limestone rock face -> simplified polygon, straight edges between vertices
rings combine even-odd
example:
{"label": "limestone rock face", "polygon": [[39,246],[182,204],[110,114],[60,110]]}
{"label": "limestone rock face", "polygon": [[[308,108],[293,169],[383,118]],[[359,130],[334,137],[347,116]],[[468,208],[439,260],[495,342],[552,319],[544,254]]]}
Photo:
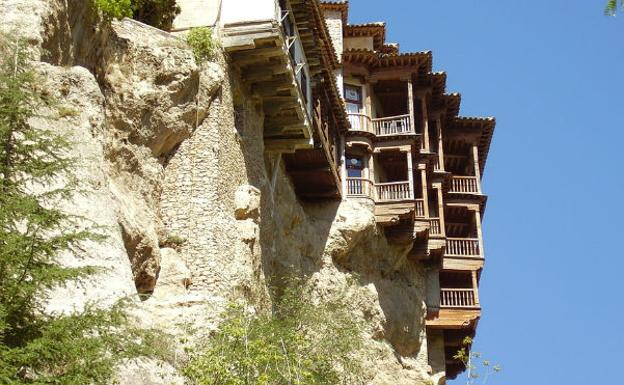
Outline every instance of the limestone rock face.
{"label": "limestone rock face", "polygon": [[[32,126],[44,129],[52,128],[63,133],[73,144],[69,157],[83,160],[73,173],[79,183],[77,191],[64,208],[73,214],[85,218],[82,224],[85,229],[95,222],[101,228],[97,231],[106,237],[102,242],[88,241],[73,254],[66,253],[62,257],[63,262],[70,266],[100,266],[104,270],[86,282],[70,284],[63,288],[59,288],[48,305],[48,310],[54,312],[64,312],[82,308],[88,301],[101,303],[105,307],[120,299],[137,293],[132,280],[132,274],[115,210],[116,203],[112,198],[108,189],[107,164],[105,160],[103,146],[98,138],[102,133],[105,124],[104,99],[92,74],[82,67],[62,68],[43,63],[37,63],[35,68],[43,89],[62,103],[58,107],[41,112],[43,116],[51,116],[52,119],[37,118],[31,121]],[[61,185],[66,180],[58,180]],[[101,290],[104,282],[106,290]]]}
{"label": "limestone rock face", "polygon": [[[49,304],[49,311],[69,311],[93,300],[107,306],[124,297],[145,294],[135,313],[145,327],[162,328],[176,337],[186,337],[189,324],[205,336],[218,327],[222,313],[230,301],[247,300],[260,309],[272,306],[268,288],[271,279],[287,276],[304,276],[319,300],[347,294],[353,315],[367,322],[368,344],[376,359],[368,363],[370,383],[404,385],[430,381],[425,321],[426,271],[417,261],[408,260],[409,246],[389,244],[376,222],[370,201],[300,202],[278,154],[264,153],[262,104],[255,100],[219,52],[211,63],[197,65],[184,40],[130,20],[100,24],[86,0],[0,0],[0,31],[18,30],[31,51],[44,91],[56,97],[67,110],[52,123],[75,143],[70,154],[81,160],[76,172],[82,187],[64,208],[103,226],[108,238],[102,243],[86,243],[79,253],[63,255],[63,262],[71,266],[92,265],[108,268],[88,281],[59,290]],[[169,364],[147,360],[127,362],[118,370],[119,384],[183,384],[183,380]],[[37,119],[31,124],[49,128],[49,120]],[[172,348],[183,355],[183,345]]]}
{"label": "limestone rock face", "polygon": [[191,272],[186,264],[174,249],[164,248],[161,251],[161,268],[158,280],[158,284],[155,289],[153,295],[154,298],[165,298],[173,296],[178,296],[185,295],[189,287],[192,283]]}
{"label": "limestone rock face", "polygon": [[103,55],[101,66],[105,71],[102,75],[102,87],[107,99],[107,117],[110,125],[115,131],[120,141],[149,148],[153,156],[158,157],[168,153],[183,140],[189,137],[197,125],[205,115],[205,109],[197,109],[197,101],[199,72],[192,55],[181,40],[169,34],[127,19],[120,22],[113,22],[107,45]]}
{"label": "limestone rock face", "polygon": [[178,374],[176,369],[168,363],[145,359],[138,359],[136,360],[127,361],[120,366],[117,371],[115,384],[122,385],[155,385],[159,384],[168,385],[184,385],[184,378]]}
{"label": "limestone rock face", "polygon": [[240,187],[236,190],[235,197],[235,215],[236,219],[246,219],[252,217],[257,218],[259,215],[260,202],[261,194],[260,190],[253,186],[245,185]]}

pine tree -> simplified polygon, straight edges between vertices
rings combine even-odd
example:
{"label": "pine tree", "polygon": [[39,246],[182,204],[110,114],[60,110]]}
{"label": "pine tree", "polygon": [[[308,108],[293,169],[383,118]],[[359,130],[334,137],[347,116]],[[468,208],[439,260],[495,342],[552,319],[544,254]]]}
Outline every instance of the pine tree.
{"label": "pine tree", "polygon": [[[58,384],[69,385],[104,384],[111,377],[114,366],[120,359],[146,353],[140,343],[142,335],[128,326],[122,303],[109,310],[96,309],[92,306],[81,312],[69,315],[44,315],[43,309],[49,290],[72,280],[77,280],[95,272],[92,268],[67,268],[58,264],[59,253],[69,250],[87,239],[93,240],[99,237],[92,229],[81,224],[82,219],[69,215],[58,208],[58,203],[71,197],[72,192],[71,171],[75,161],[67,156],[70,143],[54,129],[53,119],[38,114],[54,107],[54,102],[37,90],[38,80],[19,41],[0,36],[0,384]],[[35,117],[50,120],[49,129],[35,128],[28,123]]]}
{"label": "pine tree", "polygon": [[[607,4],[605,8],[605,14],[610,16],[614,16],[617,14],[618,8],[618,0],[608,0]],[[624,0],[619,0],[619,5],[623,7],[624,7]]]}

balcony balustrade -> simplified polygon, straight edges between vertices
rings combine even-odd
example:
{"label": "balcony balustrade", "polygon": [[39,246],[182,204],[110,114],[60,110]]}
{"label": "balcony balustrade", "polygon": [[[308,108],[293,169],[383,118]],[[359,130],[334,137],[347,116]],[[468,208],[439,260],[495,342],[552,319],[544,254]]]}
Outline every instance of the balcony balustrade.
{"label": "balcony balustrade", "polygon": [[415,200],[416,206],[416,217],[423,218],[425,217],[425,210],[424,203],[424,199],[417,199]]}
{"label": "balcony balustrade", "polygon": [[404,115],[382,118],[372,119],[373,126],[375,130],[376,136],[395,135],[414,133],[411,123],[411,119],[409,114]]}
{"label": "balcony balustrade", "polygon": [[370,133],[379,136],[386,136],[406,134],[414,134],[415,132],[411,123],[411,118],[409,114],[390,117],[371,119],[367,114],[349,113],[348,116],[351,127],[351,131],[357,131]]}
{"label": "balcony balustrade", "polygon": [[478,308],[479,306],[476,300],[475,289],[447,289],[441,288],[440,303],[441,308]]}
{"label": "balcony balustrade", "polygon": [[366,132],[373,134],[375,133],[372,122],[369,116],[363,114],[349,113],[348,118],[351,125],[351,131],[355,131]]}
{"label": "balcony balustrade", "polygon": [[456,257],[482,257],[480,242],[478,238],[447,238],[445,256]]}
{"label": "balcony balustrade", "polygon": [[441,169],[439,159],[437,156],[434,160],[434,164],[433,165],[434,171],[442,171],[442,167]]}
{"label": "balcony balustrade", "polygon": [[[376,184],[369,179],[356,177],[347,177],[347,196],[352,197],[367,197],[379,202],[388,202],[404,200],[414,200],[415,204],[415,213],[416,217],[425,218],[425,212],[424,199],[414,199],[408,182],[380,183]],[[440,227],[439,219],[437,219],[437,224],[438,232]]]}
{"label": "balcony balustrade", "polygon": [[430,218],[429,221],[430,226],[430,230],[429,231],[430,235],[437,236],[443,235],[441,229],[441,225],[440,218]]}
{"label": "balcony balustrade", "polygon": [[409,181],[405,181],[403,182],[381,183],[376,184],[377,194],[377,199],[380,201],[388,201],[413,200],[413,193]]}
{"label": "balcony balustrade", "polygon": [[368,197],[374,199],[374,186],[373,182],[365,178],[361,178],[349,177],[347,180],[347,195],[351,197]]}
{"label": "balcony balustrade", "polygon": [[479,183],[476,177],[470,176],[452,176],[452,183],[450,192],[452,193],[475,194],[480,194],[479,187]]}

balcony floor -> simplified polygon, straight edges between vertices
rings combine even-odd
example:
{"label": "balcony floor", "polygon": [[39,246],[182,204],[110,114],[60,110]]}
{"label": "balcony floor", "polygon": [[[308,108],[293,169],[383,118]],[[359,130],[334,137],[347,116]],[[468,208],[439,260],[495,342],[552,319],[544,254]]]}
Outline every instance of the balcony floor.
{"label": "balcony floor", "polygon": [[481,310],[478,306],[474,308],[464,308],[460,309],[452,308],[443,308],[436,311],[429,310],[426,321],[427,327],[434,329],[460,329],[475,328],[481,314]]}

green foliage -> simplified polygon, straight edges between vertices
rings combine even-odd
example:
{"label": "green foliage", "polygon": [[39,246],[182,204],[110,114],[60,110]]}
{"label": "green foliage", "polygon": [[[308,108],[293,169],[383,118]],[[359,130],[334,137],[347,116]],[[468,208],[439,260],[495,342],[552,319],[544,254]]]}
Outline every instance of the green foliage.
{"label": "green foliage", "polygon": [[[111,374],[116,361],[124,357],[148,352],[140,344],[151,338],[149,334],[133,330],[126,321],[121,303],[110,311],[97,310],[91,306],[85,310],[71,315],[44,315],[43,308],[48,296],[48,290],[62,285],[71,280],[78,280],[94,272],[93,268],[64,268],[57,263],[59,253],[78,247],[84,241],[101,239],[82,219],[68,215],[58,208],[58,203],[71,197],[74,184],[71,174],[74,160],[66,156],[70,143],[59,134],[51,117],[42,116],[38,111],[51,110],[55,103],[38,91],[39,80],[29,64],[19,42],[0,36],[0,384],[7,385],[29,383],[37,385],[52,384],[104,384]],[[33,128],[28,122],[34,118],[49,120],[49,129]]]}
{"label": "green foliage", "polygon": [[364,352],[362,335],[363,325],[353,319],[348,310],[348,303],[342,299],[316,304],[310,301],[310,295],[296,282],[286,288],[270,314],[254,314],[241,306],[232,305],[224,316],[225,320],[203,351],[191,353],[191,360],[185,371],[192,384],[199,385],[337,385],[353,385],[365,383],[362,366],[354,359],[354,355],[362,356]]}
{"label": "green foliage", "polygon": [[[473,343],[472,338],[466,336],[462,342],[462,347],[453,357],[453,358],[462,362],[467,371],[467,377],[466,381],[467,385],[475,384],[478,379],[482,379],[482,385],[486,385],[490,376],[493,374],[501,372],[502,370],[501,366],[497,364],[493,365],[490,360],[484,359],[481,353],[477,352],[470,352],[470,348]],[[482,376],[481,371],[484,373]]]}
{"label": "green foliage", "polygon": [[202,63],[212,58],[217,47],[217,45],[213,38],[213,29],[206,27],[200,27],[198,28],[192,28],[187,37],[187,42],[191,47],[195,56],[195,58],[198,63]]}
{"label": "green foliage", "polygon": [[171,234],[167,236],[167,237],[161,245],[161,247],[167,247],[176,248],[181,246],[187,242],[187,239],[181,236],[175,234]]}
{"label": "green foliage", "polygon": [[[610,16],[614,16],[617,14],[618,6],[618,0],[608,0],[607,4],[604,11],[606,15]],[[624,8],[624,0],[619,0],[619,4],[621,8]]]}
{"label": "green foliage", "polygon": [[132,0],[95,0],[94,4],[97,10],[101,11],[104,16],[109,19],[121,19],[125,17],[133,17],[133,5]]}
{"label": "green foliage", "polygon": [[171,29],[174,19],[181,11],[175,0],[94,0],[94,4],[97,10],[101,12],[108,19],[121,19],[125,17],[131,17],[137,20],[161,29],[166,30]]}

